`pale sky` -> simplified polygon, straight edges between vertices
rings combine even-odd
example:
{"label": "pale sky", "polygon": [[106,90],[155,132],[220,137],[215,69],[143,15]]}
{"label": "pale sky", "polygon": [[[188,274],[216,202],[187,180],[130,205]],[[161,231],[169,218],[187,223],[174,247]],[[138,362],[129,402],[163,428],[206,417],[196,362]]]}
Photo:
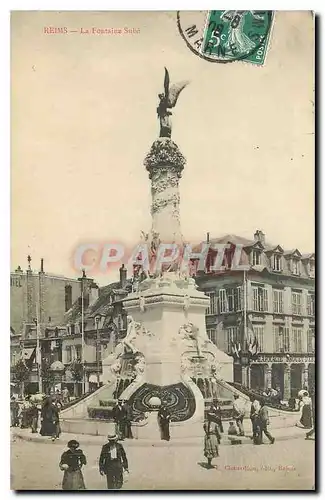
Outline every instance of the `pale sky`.
{"label": "pale sky", "polygon": [[[44,258],[46,271],[75,277],[70,258],[78,242],[124,242],[130,245],[137,242],[141,230],[150,230],[150,182],[142,161],[159,132],[156,110],[159,92],[163,91],[164,66],[168,67],[172,83],[189,78],[192,82],[183,92],[174,111],[172,137],[188,160],[180,183],[182,232],[187,241],[201,241],[208,230],[213,238],[229,233],[251,238],[256,229],[263,229],[268,241],[288,249],[297,248],[303,253],[314,251],[314,134],[313,95],[314,39],[313,22],[310,12],[277,12],[265,66],[258,67],[242,62],[221,64],[204,61],[190,51],[178,32],[175,13],[111,12],[65,12],[59,13],[34,11],[12,13],[12,266],[27,266],[26,255],[31,253],[33,269],[38,269],[40,258]],[[44,26],[79,28],[140,28],[140,34],[128,35],[44,34]],[[95,277],[102,284],[110,282],[113,275]]]}

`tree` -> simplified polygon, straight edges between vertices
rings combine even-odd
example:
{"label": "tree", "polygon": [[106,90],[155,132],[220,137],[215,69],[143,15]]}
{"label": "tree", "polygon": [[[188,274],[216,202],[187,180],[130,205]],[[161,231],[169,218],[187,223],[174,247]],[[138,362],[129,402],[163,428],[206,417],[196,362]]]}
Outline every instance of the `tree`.
{"label": "tree", "polygon": [[21,359],[19,359],[13,367],[12,371],[14,380],[16,382],[19,384],[21,391],[22,396],[24,392],[24,384],[29,378],[29,376],[30,370],[26,364],[25,360]]}
{"label": "tree", "polygon": [[73,361],[72,362],[69,367],[69,371],[70,370],[75,381],[76,382],[81,382],[83,379],[83,372],[84,372],[82,362],[78,359]]}
{"label": "tree", "polygon": [[80,359],[79,359],[72,361],[68,369],[71,373],[72,377],[74,381],[74,390],[76,396],[78,382],[82,382],[83,379],[84,369]]}
{"label": "tree", "polygon": [[41,373],[43,382],[45,387],[46,387],[46,391],[44,392],[49,392],[49,391],[52,387],[54,384],[55,380],[55,376],[53,372],[50,368],[51,364],[47,361],[43,360],[41,367]]}

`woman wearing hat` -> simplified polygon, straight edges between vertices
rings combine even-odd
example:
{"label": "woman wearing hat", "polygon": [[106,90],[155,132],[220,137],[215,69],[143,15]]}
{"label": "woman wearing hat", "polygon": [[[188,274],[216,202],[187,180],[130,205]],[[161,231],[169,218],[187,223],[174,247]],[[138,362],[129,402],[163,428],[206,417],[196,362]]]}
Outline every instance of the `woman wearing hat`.
{"label": "woman wearing hat", "polygon": [[204,455],[207,459],[209,468],[212,467],[211,463],[212,459],[219,456],[218,447],[221,437],[219,433],[218,426],[215,413],[212,411],[207,412],[207,419],[204,424],[205,437],[204,440]]}
{"label": "woman wearing hat", "polygon": [[123,446],[117,442],[118,436],[115,434],[106,436],[108,441],[102,448],[99,460],[99,471],[101,475],[106,475],[107,483],[107,489],[121,489],[123,485],[123,470],[128,472],[128,460]]}
{"label": "woman wearing hat", "polygon": [[82,490],[86,489],[83,476],[81,469],[83,465],[87,464],[86,458],[83,452],[79,447],[79,443],[75,440],[70,440],[68,443],[68,450],[62,454],[59,466],[64,473],[62,485],[62,490]]}

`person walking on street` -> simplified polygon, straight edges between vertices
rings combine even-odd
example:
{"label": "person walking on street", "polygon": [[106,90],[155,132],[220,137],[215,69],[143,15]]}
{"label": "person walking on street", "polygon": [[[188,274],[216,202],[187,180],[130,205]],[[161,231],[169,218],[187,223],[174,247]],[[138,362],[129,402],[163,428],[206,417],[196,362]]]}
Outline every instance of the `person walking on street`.
{"label": "person walking on street", "polygon": [[62,486],[62,490],[86,490],[82,471],[82,466],[87,464],[86,458],[83,452],[79,447],[79,443],[75,440],[70,440],[68,443],[68,450],[63,453],[59,464],[60,470],[64,471]]}
{"label": "person walking on street", "polygon": [[102,476],[106,474],[107,485],[107,489],[117,490],[122,488],[123,484],[123,471],[128,472],[128,461],[123,445],[117,442],[118,437],[115,433],[114,435],[108,435],[107,438],[108,442],[103,445],[99,460],[99,471]]}
{"label": "person walking on street", "polygon": [[311,430],[306,433],[306,435],[305,439],[308,440],[311,436],[315,434],[315,395],[313,392],[311,395],[311,399],[312,403],[311,405],[312,413],[312,417],[313,425]]}
{"label": "person walking on street", "polygon": [[68,404],[70,400],[70,396],[69,391],[67,387],[64,387],[63,391],[62,392],[62,401],[63,405]]}
{"label": "person walking on street", "polygon": [[170,439],[170,432],[169,427],[170,423],[171,415],[165,403],[163,403],[160,408],[158,412],[158,421],[161,434],[161,440],[164,440],[169,441]]}
{"label": "person walking on street", "polygon": [[19,404],[16,399],[14,395],[13,397],[12,395],[10,404],[11,420],[11,427],[15,427],[19,426]]}
{"label": "person walking on street", "polygon": [[124,415],[123,413],[124,421],[124,425],[125,437],[128,439],[133,439],[132,428],[132,420],[133,416],[131,407],[127,401],[124,401],[123,410],[124,408]]}
{"label": "person walking on street", "polygon": [[209,411],[215,413],[215,419],[217,424],[219,428],[219,433],[223,433],[224,432],[222,419],[221,408],[219,403],[217,399],[214,404],[213,402],[212,404]]}
{"label": "person walking on street", "polygon": [[59,413],[57,408],[52,402],[50,397],[47,397],[44,402],[41,412],[41,425],[40,434],[43,436],[50,436],[53,442],[58,437],[58,433]]}
{"label": "person walking on street", "polygon": [[234,396],[233,411],[233,415],[237,426],[239,431],[239,436],[244,436],[244,432],[243,421],[245,414],[245,401],[236,394]]}
{"label": "person walking on street", "polygon": [[113,418],[115,423],[116,431],[117,435],[120,440],[124,440],[125,438],[125,411],[122,400],[120,399],[119,399],[116,405],[113,409]]}
{"label": "person walking on street", "polygon": [[216,421],[216,417],[214,412],[209,411],[207,414],[207,418],[203,426],[205,434],[204,441],[204,455],[207,459],[208,463],[208,468],[212,468],[212,459],[219,456],[218,445],[220,442],[221,437],[220,437],[218,425]]}
{"label": "person walking on street", "polygon": [[269,440],[272,445],[275,441],[275,438],[271,435],[267,428],[269,424],[269,420],[268,411],[267,407],[263,401],[261,408],[259,412],[259,419],[261,434],[261,444],[263,444],[263,431],[265,435]]}
{"label": "person walking on street", "polygon": [[21,413],[21,428],[27,428],[31,427],[31,415],[30,408],[31,410],[30,395],[26,396],[22,406]]}
{"label": "person walking on street", "polygon": [[37,403],[33,402],[32,401],[30,410],[31,418],[31,429],[32,433],[37,433],[38,421],[39,415],[39,411],[37,405]]}
{"label": "person walking on street", "polygon": [[253,396],[251,396],[250,401],[251,399],[251,404],[250,417],[252,425],[252,437],[253,441],[258,440],[258,439],[260,432],[258,428],[259,426],[259,412],[261,407],[259,401]]}

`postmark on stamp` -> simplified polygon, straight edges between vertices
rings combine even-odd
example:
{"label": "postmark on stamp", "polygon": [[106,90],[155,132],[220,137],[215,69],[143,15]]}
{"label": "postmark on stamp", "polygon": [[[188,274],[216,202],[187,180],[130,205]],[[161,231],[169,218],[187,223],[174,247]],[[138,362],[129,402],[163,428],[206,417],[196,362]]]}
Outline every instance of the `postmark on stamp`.
{"label": "postmark on stamp", "polygon": [[267,53],[274,16],[273,11],[253,11],[221,10],[219,11],[196,11],[189,12],[181,11],[177,13],[177,21],[179,30],[182,37],[189,49],[198,56],[210,62],[215,62],[224,63],[238,61],[239,60],[257,65],[263,65]]}

